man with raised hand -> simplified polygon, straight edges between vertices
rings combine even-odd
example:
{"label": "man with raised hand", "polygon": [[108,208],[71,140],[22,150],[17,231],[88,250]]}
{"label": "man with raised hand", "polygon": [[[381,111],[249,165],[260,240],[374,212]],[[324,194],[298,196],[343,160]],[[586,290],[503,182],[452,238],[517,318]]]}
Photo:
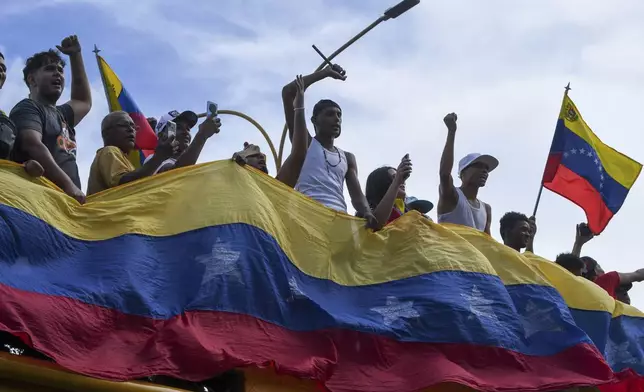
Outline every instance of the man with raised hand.
{"label": "man with raised hand", "polygon": [[[193,140],[191,131],[198,122],[198,117],[196,113],[188,110],[180,113],[175,109],[161,116],[156,125],[155,132],[160,139],[167,138],[167,127],[169,121],[173,121],[176,125],[175,154],[161,163],[159,167],[155,170],[154,174],[161,173],[178,168],[195,165],[208,139],[219,132],[221,127],[221,121],[217,116],[208,118],[201,123]],[[146,158],[144,163],[152,159],[155,155],[151,155]]]}
{"label": "man with raised hand", "polygon": [[65,83],[64,70],[65,62],[57,51],[51,50],[38,53],[27,59],[23,72],[25,81],[30,91],[29,97],[19,102],[10,113],[10,117],[16,127],[17,134],[14,149],[14,158],[18,163],[32,159],[41,164],[44,169],[44,175],[58,186],[66,193],[81,203],[85,202],[85,196],[81,190],[81,186],[76,159],[76,145],[75,128],[89,112],[92,106],[90,85],[88,81],[81,53],[81,47],[76,35],[65,37],[57,49],[69,57],[72,75],[71,92],[71,100],[62,105],[55,106],[62,93]]}
{"label": "man with raised hand", "polygon": [[460,187],[456,187],[453,182],[452,174],[454,159],[454,146],[457,127],[457,116],[454,112],[444,117],[444,122],[448,130],[448,137],[441,158],[439,172],[440,181],[438,206],[437,211],[439,223],[452,223],[471,227],[490,235],[491,213],[491,206],[478,199],[478,193],[481,187],[485,186],[489,173],[498,166],[498,160],[492,156],[475,153],[468,154],[459,161],[458,174],[462,183]]}
{"label": "man with raised hand", "polygon": [[[344,197],[344,183],[346,182],[353,206],[356,210],[358,215],[367,219],[367,226],[376,229],[379,225],[370,208],[359,183],[357,163],[354,155],[338,148],[335,144],[335,139],[341,135],[342,111],[337,103],[329,99],[322,99],[313,108],[311,120],[316,135],[312,137],[306,129],[306,136],[307,142],[305,146],[298,148],[298,153],[306,146],[306,154],[295,189],[314,200],[334,210],[346,213],[347,207]],[[296,113],[304,111],[304,107],[295,107],[294,100],[298,93],[298,81],[294,80],[283,88],[282,92],[283,104],[290,137],[292,144],[294,139]],[[310,85],[323,79],[330,78],[343,81],[347,78],[345,71],[337,64],[306,76],[302,78],[302,89],[306,90]]]}

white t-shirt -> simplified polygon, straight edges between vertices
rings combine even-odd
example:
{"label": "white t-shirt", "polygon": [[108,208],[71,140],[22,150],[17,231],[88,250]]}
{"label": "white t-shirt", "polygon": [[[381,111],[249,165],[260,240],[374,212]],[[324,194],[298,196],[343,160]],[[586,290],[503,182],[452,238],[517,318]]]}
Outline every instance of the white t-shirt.
{"label": "white t-shirt", "polygon": [[[167,165],[173,165],[175,164],[177,160],[174,158],[168,158],[159,165],[155,170],[153,174],[157,174],[159,171],[160,170]],[[154,155],[155,154],[151,154],[144,160],[144,164],[148,162]]]}

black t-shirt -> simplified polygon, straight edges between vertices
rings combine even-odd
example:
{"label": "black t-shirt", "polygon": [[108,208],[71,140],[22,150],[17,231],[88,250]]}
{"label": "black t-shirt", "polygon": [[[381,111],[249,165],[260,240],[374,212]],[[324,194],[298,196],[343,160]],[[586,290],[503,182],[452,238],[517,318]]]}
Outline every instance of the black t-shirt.
{"label": "black t-shirt", "polygon": [[28,98],[19,102],[11,111],[10,117],[16,127],[17,133],[13,157],[15,161],[21,163],[31,158],[22,150],[20,140],[20,131],[24,129],[31,129],[42,133],[42,142],[49,150],[58,166],[66,173],[77,187],[81,187],[76,158],[76,146],[74,125],[74,114],[70,105],[66,104],[57,107],[45,105]]}

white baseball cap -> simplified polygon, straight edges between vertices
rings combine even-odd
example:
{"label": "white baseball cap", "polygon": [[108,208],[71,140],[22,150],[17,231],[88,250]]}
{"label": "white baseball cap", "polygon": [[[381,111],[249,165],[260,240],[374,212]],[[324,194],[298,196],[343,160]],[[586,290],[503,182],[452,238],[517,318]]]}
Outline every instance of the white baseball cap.
{"label": "white baseball cap", "polygon": [[464,157],[459,161],[458,172],[460,177],[463,170],[475,163],[482,162],[488,166],[488,172],[492,171],[498,166],[499,162],[496,158],[490,155],[483,154],[477,153],[470,153]]}

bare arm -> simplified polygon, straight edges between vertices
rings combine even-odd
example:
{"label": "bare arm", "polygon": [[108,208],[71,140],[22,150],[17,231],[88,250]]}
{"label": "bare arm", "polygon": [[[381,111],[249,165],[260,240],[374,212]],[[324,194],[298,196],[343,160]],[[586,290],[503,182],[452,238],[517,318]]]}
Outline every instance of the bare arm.
{"label": "bare arm", "polygon": [[168,158],[167,156],[165,157],[161,154],[156,153],[138,169],[123,175],[119,181],[119,185],[123,184],[154,175],[156,169],[162,164],[164,160]]}
{"label": "bare arm", "polygon": [[486,224],[484,231],[486,234],[491,235],[491,230],[492,212],[490,204],[484,203],[485,208],[487,217]]}
{"label": "bare arm", "polygon": [[440,185],[439,188],[439,200],[437,210],[439,214],[451,212],[455,208],[458,201],[458,195],[453,183],[452,173],[454,161],[454,152],[455,136],[457,127],[456,122],[456,114],[450,113],[443,119],[448,129],[448,133],[447,138],[440,161],[439,172]]}
{"label": "bare arm", "polygon": [[533,216],[529,218],[530,230],[531,228],[530,236],[525,251],[528,252],[534,253],[534,241],[537,231],[536,220],[537,219]]}
{"label": "bare arm", "polygon": [[199,125],[199,129],[194,139],[177,160],[174,166],[162,171],[165,171],[177,168],[190,166],[196,164],[199,157],[207,140],[215,134],[220,132],[221,120],[217,117],[212,118],[208,118]]}
{"label": "bare arm", "polygon": [[361,188],[358,177],[357,165],[355,157],[352,153],[345,152],[348,166],[346,177],[347,191],[348,189],[351,199],[352,205],[358,214],[363,217],[368,214],[372,214],[365,196]]}
{"label": "bare arm", "polygon": [[32,159],[38,162],[43,167],[45,176],[64,191],[67,193],[71,189],[76,188],[76,186],[67,174],[58,166],[48,148],[42,142],[42,133],[31,129],[21,129],[19,134],[22,150]]}
{"label": "bare arm", "polygon": [[629,284],[631,283],[644,281],[644,269],[640,269],[636,271],[629,273],[618,273],[620,281],[620,285]]}
{"label": "bare arm", "polygon": [[581,257],[581,250],[584,244],[591,240],[594,236],[588,227],[586,223],[581,223],[576,226],[576,235],[575,240],[572,251],[572,254],[578,257]]}
{"label": "bare arm", "polygon": [[304,106],[304,96],[305,86],[303,77],[299,74],[296,78],[297,93],[293,102],[294,114],[293,132],[291,140],[291,152],[276,177],[277,180],[282,182],[290,187],[295,187],[305,160],[310,140],[310,136],[306,124],[306,118]]}
{"label": "bare arm", "polygon": [[[289,133],[289,140],[293,141],[294,129],[294,107],[293,103],[298,91],[297,82],[294,80],[282,88],[282,95],[285,117]],[[344,70],[336,64],[332,67],[327,67],[321,70],[303,77],[304,89],[305,90],[311,85],[328,77],[341,80],[345,80],[346,78]],[[310,142],[311,137],[307,129],[307,147]]]}
{"label": "bare arm", "polygon": [[90,84],[87,77],[81,52],[81,47],[77,37],[73,35],[64,39],[58,49],[63,53],[69,56],[72,78],[70,100],[68,102],[74,113],[74,127],[80,123],[89,112],[92,106],[91,91]]}
{"label": "bare arm", "polygon": [[397,169],[395,177],[381,201],[379,202],[374,211],[374,215],[380,226],[384,225],[388,220],[392,212],[400,187],[411,174],[412,164],[407,153],[402,159]]}

